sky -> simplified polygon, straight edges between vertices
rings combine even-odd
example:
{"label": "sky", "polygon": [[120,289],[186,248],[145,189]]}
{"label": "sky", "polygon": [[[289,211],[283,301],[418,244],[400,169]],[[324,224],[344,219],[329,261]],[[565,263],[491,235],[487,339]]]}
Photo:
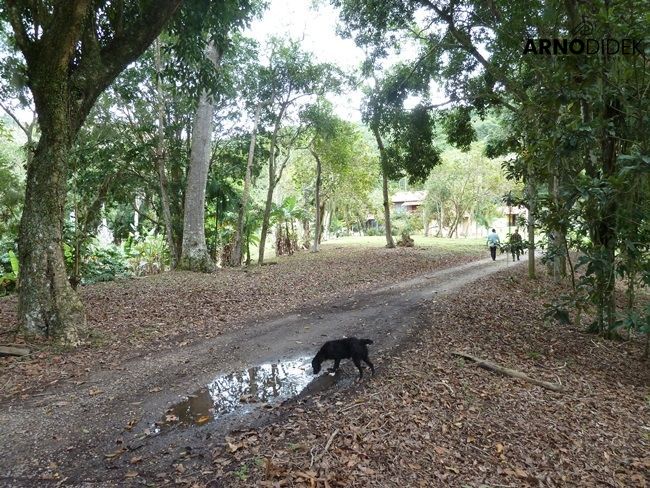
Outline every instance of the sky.
{"label": "sky", "polygon": [[[263,46],[266,40],[273,36],[287,36],[295,40],[300,40],[304,50],[313,53],[317,61],[333,63],[348,72],[358,69],[365,58],[364,51],[356,45],[352,39],[343,39],[337,35],[338,12],[329,2],[321,0],[312,1],[304,0],[271,0],[261,19],[256,20],[246,34],[255,39]],[[348,93],[328,96],[335,108],[337,115],[346,120],[360,122],[362,95],[357,89]],[[383,66],[390,65],[402,59],[413,59],[418,55],[415,46],[404,42],[401,46],[401,54],[389,55]],[[437,84],[431,84],[431,102],[435,104],[445,102],[446,98]],[[405,101],[405,108],[412,108],[419,102],[419,98],[413,97]]]}
{"label": "sky", "polygon": [[[312,2],[303,0],[271,0],[269,7],[263,14],[262,18],[255,21],[246,34],[254,38],[263,46],[267,39],[273,36],[280,37],[289,37],[295,40],[300,40],[304,50],[313,53],[315,61],[332,63],[337,65],[347,72],[359,68],[365,57],[363,50],[357,47],[352,39],[343,39],[336,34],[336,28],[338,16],[336,9],[327,2],[318,2],[318,6],[312,9]],[[344,94],[332,95],[328,97],[334,105],[336,114],[347,120],[360,121],[361,92],[357,91]]]}
{"label": "sky", "polygon": [[[349,73],[358,69],[365,58],[363,50],[355,45],[353,39],[343,39],[337,35],[338,12],[329,2],[321,0],[270,0],[268,8],[264,11],[261,18],[254,21],[244,34],[256,39],[262,47],[271,36],[288,37],[300,41],[304,51],[313,53],[315,61],[333,63]],[[327,96],[334,105],[335,111],[342,119],[358,122],[362,121],[360,110],[362,99],[361,91],[357,90],[339,94],[331,94]],[[20,119],[29,120],[31,114],[27,111],[20,111]],[[403,55],[412,57],[416,52],[403,47]],[[433,102],[437,103],[443,98],[434,93],[438,90],[434,88]],[[406,107],[415,105],[416,100],[407,100]],[[391,64],[400,58],[392,57],[386,63]]]}

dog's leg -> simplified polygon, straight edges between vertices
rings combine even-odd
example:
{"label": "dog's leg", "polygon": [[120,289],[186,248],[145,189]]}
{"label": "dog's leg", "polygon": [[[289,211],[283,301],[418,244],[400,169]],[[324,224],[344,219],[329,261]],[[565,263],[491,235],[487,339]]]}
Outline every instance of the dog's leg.
{"label": "dog's leg", "polygon": [[371,370],[373,375],[375,374],[374,366],[369,359],[367,355],[361,359],[369,366]]}
{"label": "dog's leg", "polygon": [[361,365],[360,359],[355,357],[356,358],[352,358],[353,361],[355,365],[358,369],[360,373],[359,379],[361,379],[363,375],[363,371]]}
{"label": "dog's leg", "polygon": [[335,359],[335,361],[333,367],[329,368],[328,367],[328,372],[336,372],[339,368],[340,363],[341,359]]}

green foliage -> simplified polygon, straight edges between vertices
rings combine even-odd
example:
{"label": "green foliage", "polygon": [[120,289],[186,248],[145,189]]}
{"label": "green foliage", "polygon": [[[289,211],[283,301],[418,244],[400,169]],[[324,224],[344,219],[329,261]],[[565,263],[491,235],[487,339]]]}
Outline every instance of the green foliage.
{"label": "green foliage", "polygon": [[[19,275],[19,263],[17,257],[13,251],[9,250],[6,255],[0,256],[0,297],[10,292],[15,290]],[[6,270],[8,266],[11,270]]]}
{"label": "green foliage", "polygon": [[621,326],[629,330],[644,334],[650,334],[650,303],[647,303],[642,310],[632,310],[625,314],[617,321],[617,325]]}
{"label": "green foliage", "polygon": [[501,194],[516,187],[513,183],[506,180],[500,169],[500,160],[486,158],[483,154],[485,147],[483,143],[474,143],[467,152],[456,149],[448,149],[442,156],[442,163],[433,170],[426,184],[427,195],[423,210],[428,219],[436,220],[440,236],[443,228],[448,229],[448,237],[451,237],[467,214],[471,215],[474,220],[487,228],[498,215],[497,209],[501,204]]}
{"label": "green foliage", "polygon": [[471,143],[477,139],[477,135],[472,122],[470,107],[459,107],[449,111],[443,116],[443,125],[447,140],[450,144],[463,150],[469,150]]}
{"label": "green foliage", "polygon": [[[649,195],[647,161],[650,150],[650,100],[647,96],[649,67],[643,55],[534,56],[522,54],[522,38],[566,38],[584,18],[593,26],[594,39],[646,39],[650,26],[646,2],[619,0],[615,2],[542,2],[514,1],[506,3],[474,1],[444,3],[432,2],[334,0],[340,8],[345,32],[371,53],[367,68],[389,53],[392,42],[410,35],[422,46],[417,56],[396,70],[397,75],[411,72],[416,80],[441,80],[454,109],[442,118],[450,142],[466,149],[473,136],[469,126],[470,111],[484,116],[490,108],[507,109],[501,131],[491,131],[485,153],[491,157],[516,154],[504,167],[510,177],[526,182],[525,205],[537,211],[536,220],[547,233],[557,236],[555,256],[568,258],[567,248],[582,254],[586,273],[575,281],[576,294],[591,303],[596,314],[596,331],[614,327],[614,285],[616,275],[627,280],[632,288],[647,266]],[[375,98],[386,105],[369,104],[366,120],[385,131],[380,119],[406,89],[399,83]],[[384,82],[378,92],[392,84]]]}
{"label": "green foliage", "polygon": [[411,213],[402,211],[395,213],[392,219],[392,231],[394,236],[415,233],[419,233],[423,231],[423,223],[420,213]]}
{"label": "green foliage", "polygon": [[166,246],[165,240],[163,236],[151,232],[143,238],[145,239],[135,240],[130,240],[125,243],[124,250],[127,256],[129,268],[134,274],[138,276],[156,274],[164,271],[170,262],[169,251]]}
{"label": "green foliage", "polygon": [[127,257],[122,249],[114,245],[101,246],[96,243],[89,248],[84,257],[81,272],[82,284],[87,284],[99,282],[110,281],[120,278],[131,276],[131,271],[129,270]]}
{"label": "green foliage", "polygon": [[24,187],[24,176],[21,163],[24,159],[24,152],[8,133],[0,133],[0,244],[12,242],[17,238],[19,221],[22,210]]}
{"label": "green foliage", "polygon": [[272,204],[271,219],[271,224],[281,224],[290,223],[297,220],[304,220],[308,215],[304,208],[300,207],[298,204],[298,199],[294,196],[290,196],[285,198],[284,198],[280,205],[274,203]]}
{"label": "green foliage", "polygon": [[403,107],[408,96],[415,95],[425,96],[429,93],[426,78],[417,77],[423,73],[410,70],[405,65],[397,65],[385,74],[373,89],[366,89],[366,96],[362,114],[363,119],[370,127],[377,141],[380,151],[382,169],[390,179],[397,179],[407,176],[412,183],[425,181],[431,170],[440,162],[440,154],[434,143],[433,118],[428,107],[421,103],[409,110]]}

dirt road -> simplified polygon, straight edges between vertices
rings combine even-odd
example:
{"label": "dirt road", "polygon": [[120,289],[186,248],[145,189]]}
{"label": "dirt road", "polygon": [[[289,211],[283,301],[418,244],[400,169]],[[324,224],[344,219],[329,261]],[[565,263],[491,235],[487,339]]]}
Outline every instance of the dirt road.
{"label": "dirt road", "polygon": [[440,300],[469,282],[514,265],[501,256],[497,261],[483,260],[427,274],[366,293],[351,295],[345,300],[333,303],[313,304],[294,314],[257,322],[230,334],[161,354],[156,351],[111,370],[94,373],[82,384],[53,388],[22,402],[16,401],[3,405],[0,414],[0,448],[2,452],[0,486],[34,486],[37,482],[47,485],[61,482],[72,485],[101,482],[107,485],[120,484],[134,455],[155,466],[154,460],[163,460],[175,447],[186,446],[193,454],[200,453],[201,440],[207,436],[224,435],[231,429],[269,420],[275,413],[261,408],[245,415],[232,415],[226,419],[191,428],[170,428],[156,434],[154,425],[171,405],[209,382],[217,375],[260,364],[313,355],[323,341],[344,336],[361,336],[374,339],[371,356],[378,359],[380,375],[382,362],[389,360],[389,351],[406,341],[418,326],[422,302]]}

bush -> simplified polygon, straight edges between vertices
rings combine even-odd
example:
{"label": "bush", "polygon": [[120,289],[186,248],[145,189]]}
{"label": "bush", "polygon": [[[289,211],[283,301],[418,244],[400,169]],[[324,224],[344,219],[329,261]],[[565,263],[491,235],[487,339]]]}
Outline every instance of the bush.
{"label": "bush", "polygon": [[414,247],[414,240],[412,239],[407,231],[403,231],[401,234],[401,239],[397,242],[397,246],[402,247]]}
{"label": "bush", "polygon": [[165,270],[166,266],[169,262],[169,257],[164,236],[150,233],[142,241],[135,241],[130,236],[124,246],[124,250],[127,256],[129,269],[136,275],[140,276],[160,273]]}
{"label": "bush", "polygon": [[5,254],[0,257],[0,296],[6,295],[6,294],[15,290],[16,289],[19,272],[19,264],[18,259],[14,252],[10,250]]}
{"label": "bush", "polygon": [[84,258],[81,268],[81,283],[86,284],[100,282],[111,281],[120,277],[127,277],[131,275],[126,257],[122,249],[114,245],[107,246],[91,246],[89,250],[89,255]]}

